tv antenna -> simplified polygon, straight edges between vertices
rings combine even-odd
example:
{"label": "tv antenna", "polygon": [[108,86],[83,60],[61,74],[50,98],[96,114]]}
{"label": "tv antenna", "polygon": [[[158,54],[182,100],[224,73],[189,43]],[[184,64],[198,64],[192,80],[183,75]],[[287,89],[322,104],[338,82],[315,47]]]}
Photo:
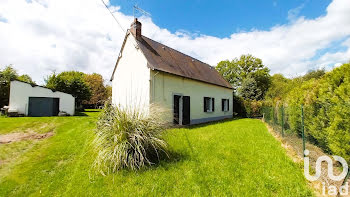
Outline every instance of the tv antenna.
{"label": "tv antenna", "polygon": [[147,16],[151,16],[151,14],[142,9],[136,5],[134,5],[133,8],[133,15],[135,19],[135,12],[138,11]]}

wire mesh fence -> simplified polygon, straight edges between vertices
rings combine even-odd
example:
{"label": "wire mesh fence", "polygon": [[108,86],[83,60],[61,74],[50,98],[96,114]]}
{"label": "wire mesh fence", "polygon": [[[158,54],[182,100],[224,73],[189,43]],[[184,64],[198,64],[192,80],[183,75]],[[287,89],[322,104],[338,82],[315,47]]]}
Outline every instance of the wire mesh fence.
{"label": "wire mesh fence", "polygon": [[[305,134],[303,138],[301,113],[301,106],[299,108],[296,106],[287,106],[289,107],[282,106],[278,106],[274,107],[270,106],[263,106],[262,109],[263,118],[266,123],[271,127],[273,131],[283,139],[288,140],[289,143],[299,156],[303,157],[304,147],[303,139],[305,139]],[[294,113],[298,111],[300,109],[300,113]]]}
{"label": "wire mesh fence", "polygon": [[[282,105],[278,106],[264,106],[260,109],[263,116],[263,120],[270,126],[272,131],[280,137],[283,141],[288,143],[288,146],[294,150],[300,158],[305,158],[304,150],[309,150],[310,154],[309,156],[311,163],[315,164],[318,158],[326,154],[332,154],[327,145],[326,133],[322,132],[329,121],[326,116],[323,120],[319,118],[317,119],[315,114],[320,114],[325,107],[324,106],[310,105],[303,105],[287,106]],[[349,172],[347,176],[341,183],[330,182],[325,175],[323,180],[330,184],[334,184],[339,186],[345,184],[349,177]]]}
{"label": "wire mesh fence", "polygon": [[296,106],[282,106],[284,105],[275,107],[269,106],[265,106],[261,109],[263,116],[264,121],[278,134],[283,138],[288,138],[292,137],[297,138],[294,140],[299,140],[300,147],[298,153],[302,153],[299,155],[303,156],[303,152],[306,148],[306,142],[317,146],[325,152],[329,153],[328,147],[323,144],[322,137],[320,133],[313,132],[315,125],[312,118],[313,116],[313,111],[318,110],[311,106],[304,105]]}

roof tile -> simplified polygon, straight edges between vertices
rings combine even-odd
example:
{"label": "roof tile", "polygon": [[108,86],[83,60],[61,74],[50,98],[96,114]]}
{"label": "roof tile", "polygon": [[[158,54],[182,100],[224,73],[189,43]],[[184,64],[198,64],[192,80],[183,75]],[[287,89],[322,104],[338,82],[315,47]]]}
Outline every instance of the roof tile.
{"label": "roof tile", "polygon": [[200,61],[167,46],[153,40],[142,35],[142,38],[137,39],[139,47],[145,56],[148,62],[148,66],[152,69],[165,72],[176,75],[216,85],[232,89],[232,87],[216,70],[216,69],[207,64]]}

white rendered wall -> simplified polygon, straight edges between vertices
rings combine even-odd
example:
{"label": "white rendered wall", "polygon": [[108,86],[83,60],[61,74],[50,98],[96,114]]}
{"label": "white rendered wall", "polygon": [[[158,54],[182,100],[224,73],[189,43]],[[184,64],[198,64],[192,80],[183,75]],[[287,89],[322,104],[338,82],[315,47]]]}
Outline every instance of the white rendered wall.
{"label": "white rendered wall", "polygon": [[29,84],[17,81],[11,81],[10,88],[10,95],[9,102],[10,110],[15,110],[21,114],[28,115],[29,97],[46,97],[59,98],[59,111],[64,111],[71,115],[74,115],[75,109],[75,99],[72,95],[60,92],[54,92],[49,89],[37,86],[33,87]]}
{"label": "white rendered wall", "polygon": [[140,49],[136,48],[136,41],[134,37],[130,34],[129,34],[122,52],[122,56],[120,59],[113,77],[112,86],[112,103],[124,107],[133,108],[148,109],[149,105],[150,89],[150,70],[147,66],[147,62],[145,58]]}
{"label": "white rendered wall", "polygon": [[[153,102],[161,105],[165,107],[171,111],[171,115],[170,113],[168,119],[171,122],[173,118],[173,96],[174,94],[186,96],[190,96],[190,114],[191,124],[206,122],[210,121],[215,120],[232,117],[233,113],[233,108],[232,104],[233,98],[233,93],[232,89],[230,89],[190,79],[169,74],[163,72],[151,71],[151,76],[155,76],[153,80],[154,84],[154,91],[152,91]],[[215,98],[215,108],[214,112],[204,112],[204,97],[211,97]],[[222,111],[222,99],[229,99],[229,111]]]}

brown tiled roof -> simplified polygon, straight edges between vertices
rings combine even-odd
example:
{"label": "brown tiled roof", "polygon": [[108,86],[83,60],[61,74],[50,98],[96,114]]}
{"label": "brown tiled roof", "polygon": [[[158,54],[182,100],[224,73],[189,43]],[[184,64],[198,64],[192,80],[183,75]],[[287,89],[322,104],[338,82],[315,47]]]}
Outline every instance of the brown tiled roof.
{"label": "brown tiled roof", "polygon": [[224,87],[232,89],[232,87],[214,68],[209,65],[191,57],[171,48],[153,40],[142,35],[142,37],[137,40],[139,46],[141,50],[145,56],[148,62],[148,66],[152,69],[188,78]]}

